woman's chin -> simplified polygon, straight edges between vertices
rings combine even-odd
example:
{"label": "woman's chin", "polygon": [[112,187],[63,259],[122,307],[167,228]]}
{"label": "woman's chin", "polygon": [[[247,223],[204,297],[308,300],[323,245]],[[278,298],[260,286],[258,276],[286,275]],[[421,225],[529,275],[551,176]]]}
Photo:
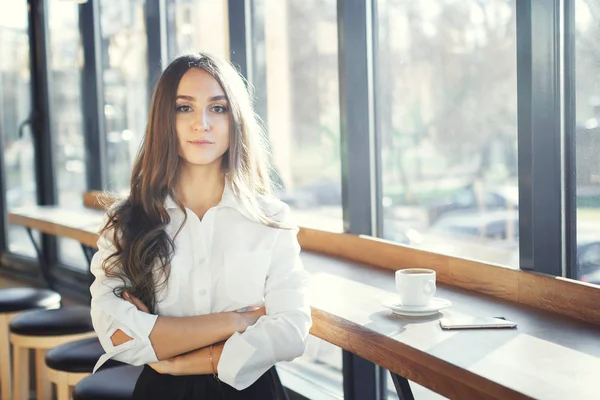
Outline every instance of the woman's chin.
{"label": "woman's chin", "polygon": [[221,157],[182,157],[185,163],[186,164],[192,167],[198,167],[217,166],[221,166]]}

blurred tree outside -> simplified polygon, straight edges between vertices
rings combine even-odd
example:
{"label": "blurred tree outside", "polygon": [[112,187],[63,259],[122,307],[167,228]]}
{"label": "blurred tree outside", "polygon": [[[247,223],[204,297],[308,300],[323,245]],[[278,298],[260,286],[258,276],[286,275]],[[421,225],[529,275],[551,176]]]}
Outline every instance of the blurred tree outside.
{"label": "blurred tree outside", "polygon": [[[390,0],[379,2],[379,42],[378,63],[384,67],[378,69],[378,108],[380,128],[382,133],[384,182],[393,192],[400,185],[404,200],[412,204],[419,183],[426,182],[429,190],[447,193],[446,189],[466,186],[478,180],[501,182],[516,181],[517,172],[516,141],[516,5],[514,0],[449,0],[421,1]],[[451,177],[453,182],[441,182]]]}

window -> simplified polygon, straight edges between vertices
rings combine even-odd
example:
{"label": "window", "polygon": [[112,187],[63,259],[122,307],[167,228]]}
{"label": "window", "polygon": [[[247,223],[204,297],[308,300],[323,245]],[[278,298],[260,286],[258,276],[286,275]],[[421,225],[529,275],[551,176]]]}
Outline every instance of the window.
{"label": "window", "polygon": [[[79,18],[77,3],[51,0],[48,9],[48,52],[50,115],[51,131],[54,143],[53,154],[54,170],[58,196],[58,205],[69,206],[81,204],[81,197],[86,188],[85,151],[83,131],[81,85],[82,50],[79,28]],[[65,264],[87,269],[88,266],[77,240],[59,239],[59,257]]]}
{"label": "window", "polygon": [[[31,110],[30,64],[29,49],[27,4],[26,0],[0,0],[0,78],[0,138],[3,151],[7,209],[36,204],[36,180],[34,164],[34,151],[31,130],[22,124],[29,118]],[[35,252],[23,227],[8,225],[8,251],[34,257]]]}
{"label": "window", "polygon": [[575,135],[577,228],[577,261],[573,272],[574,278],[600,285],[600,159],[598,155],[600,151],[600,82],[598,78],[600,71],[600,28],[597,20],[600,10],[600,2],[596,0],[576,0],[575,5],[575,61],[576,131]]}
{"label": "window", "polygon": [[219,56],[225,59],[229,59],[229,39],[227,17],[227,0],[167,0],[168,47],[169,59],[171,60],[186,52],[205,52]]}
{"label": "window", "polygon": [[264,109],[257,107],[266,126],[272,146],[273,162],[276,172],[276,180],[282,188],[280,195],[293,209],[298,223],[302,226],[341,232],[343,228],[341,193],[341,178],[338,77],[337,30],[336,0],[283,1],[275,0],[254,1],[252,15],[265,20],[254,22],[255,30],[261,30],[252,36],[252,50],[255,58],[264,57],[265,61],[255,75],[264,75],[264,85],[256,85],[257,104],[266,102]]}
{"label": "window", "polygon": [[104,113],[106,132],[106,144],[108,171],[108,191],[129,193],[130,171],[146,128],[149,103],[148,84],[147,38],[145,25],[144,0],[101,0],[100,5],[101,31],[101,56],[103,68],[104,103]]}
{"label": "window", "polygon": [[403,1],[379,0],[378,5],[378,52],[376,56],[376,119],[381,138],[384,238],[423,249],[518,268],[517,110],[516,57],[516,1],[490,0],[483,5],[475,0],[449,1],[445,0]]}
{"label": "window", "polygon": [[[256,108],[265,124],[272,147],[273,164],[276,170],[276,180],[281,187],[280,197],[291,206],[298,224],[305,227],[341,232],[343,228],[341,200],[341,170],[340,151],[337,34],[336,0],[309,0],[301,1],[257,0],[252,2],[253,31],[251,50],[256,63],[251,82],[255,88]],[[305,355],[289,366],[335,393],[342,393],[342,357],[340,349],[319,339],[311,337]]]}

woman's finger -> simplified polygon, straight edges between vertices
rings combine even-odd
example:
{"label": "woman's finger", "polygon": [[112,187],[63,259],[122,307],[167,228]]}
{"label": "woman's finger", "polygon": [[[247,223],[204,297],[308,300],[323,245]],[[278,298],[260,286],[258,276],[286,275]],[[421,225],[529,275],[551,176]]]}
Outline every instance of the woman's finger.
{"label": "woman's finger", "polygon": [[166,374],[169,372],[167,366],[168,366],[167,363],[166,363],[162,361],[158,361],[158,362],[148,364],[148,366],[149,366],[157,372],[161,374]]}
{"label": "woman's finger", "polygon": [[138,309],[139,310],[143,312],[148,313],[149,311],[148,307],[140,300],[135,297],[131,296],[132,298],[133,303]]}
{"label": "woman's finger", "polygon": [[134,305],[135,305],[138,310],[144,312],[148,313],[149,311],[148,307],[140,300],[126,291],[124,292],[123,293],[123,297],[128,301]]}

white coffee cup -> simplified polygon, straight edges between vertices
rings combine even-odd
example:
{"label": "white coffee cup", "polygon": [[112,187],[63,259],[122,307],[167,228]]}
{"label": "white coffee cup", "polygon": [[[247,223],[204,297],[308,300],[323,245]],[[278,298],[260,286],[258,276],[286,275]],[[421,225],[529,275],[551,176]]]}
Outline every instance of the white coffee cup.
{"label": "white coffee cup", "polygon": [[395,274],[396,287],[398,292],[401,305],[409,307],[423,307],[430,303],[436,292],[436,272],[430,269],[416,268],[397,270]]}

